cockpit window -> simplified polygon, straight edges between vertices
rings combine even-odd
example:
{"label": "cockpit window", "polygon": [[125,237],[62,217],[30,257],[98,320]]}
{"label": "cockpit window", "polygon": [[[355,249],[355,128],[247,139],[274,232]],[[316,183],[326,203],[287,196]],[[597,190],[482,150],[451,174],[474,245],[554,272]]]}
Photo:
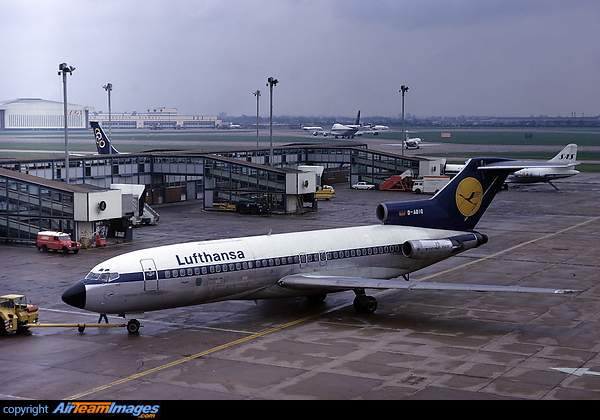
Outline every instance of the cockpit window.
{"label": "cockpit window", "polygon": [[90,271],[86,277],[85,276],[85,280],[95,280],[103,282],[108,282],[113,281],[119,278],[119,274],[116,272],[104,271],[100,270],[102,271]]}

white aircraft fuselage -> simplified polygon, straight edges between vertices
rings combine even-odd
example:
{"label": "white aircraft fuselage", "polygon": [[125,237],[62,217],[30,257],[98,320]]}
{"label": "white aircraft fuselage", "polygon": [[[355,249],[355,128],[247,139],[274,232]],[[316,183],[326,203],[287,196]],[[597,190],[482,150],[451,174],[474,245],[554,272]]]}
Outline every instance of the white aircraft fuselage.
{"label": "white aircraft fuselage", "polygon": [[525,168],[515,172],[507,177],[507,182],[512,183],[526,183],[547,182],[558,179],[567,178],[581,173],[571,167],[565,168],[547,168],[533,167],[531,168]]}
{"label": "white aircraft fuselage", "polygon": [[350,138],[354,136],[358,131],[359,130],[359,126],[351,125],[345,125],[337,123],[334,123],[331,129],[331,133],[335,136],[338,136]]}
{"label": "white aircraft fuselage", "polygon": [[[463,235],[463,232],[389,225],[369,226],[321,230],[177,244],[130,252],[110,259],[94,267],[80,285],[86,290],[79,307],[89,311],[113,314],[142,312],[233,299],[249,300],[302,296],[321,293],[321,290],[297,290],[281,287],[278,281],[290,275],[326,273],[330,276],[385,279],[396,278],[434,263],[447,257],[448,251],[426,258],[409,258],[403,255],[402,246],[406,241],[445,238]],[[474,237],[461,251],[481,244],[484,240]]]}

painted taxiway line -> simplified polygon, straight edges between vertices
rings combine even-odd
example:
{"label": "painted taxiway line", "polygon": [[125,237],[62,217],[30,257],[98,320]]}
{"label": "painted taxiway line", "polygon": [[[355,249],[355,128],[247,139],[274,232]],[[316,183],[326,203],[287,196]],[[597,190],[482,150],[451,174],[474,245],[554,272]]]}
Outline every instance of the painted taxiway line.
{"label": "painted taxiway line", "polygon": [[600,216],[598,216],[572,226],[560,230],[513,246],[503,250],[475,260],[438,272],[432,274],[428,276],[413,281],[425,281],[438,276],[446,274],[465,267],[491,259],[495,258],[501,255],[519,248],[528,245],[565,233],[569,231],[586,225],[596,221],[600,220]]}
{"label": "painted taxiway line", "polygon": [[[283,330],[308,321],[349,306],[352,303],[345,303],[321,312],[305,317],[241,338],[183,358],[126,377],[72,396],[65,398],[65,400],[75,400],[116,386],[187,362],[191,361],[218,351],[262,337],[269,334]],[[558,235],[562,234],[574,229],[584,226],[600,219],[600,215],[577,224],[543,236],[535,239],[530,240],[476,260],[468,262],[452,268],[427,276],[415,281],[423,281],[491,259],[524,246]],[[379,296],[396,290],[387,290],[377,294]]]}
{"label": "painted taxiway line", "polygon": [[306,317],[305,317],[256,333],[250,335],[212,348],[174,361],[151,369],[146,370],[112,382],[66,398],[63,400],[73,400],[85,397],[94,393],[111,388],[118,385],[170,368],[199,358],[224,349],[276,332],[322,316],[328,313],[333,312],[350,305],[350,303],[346,303]]}

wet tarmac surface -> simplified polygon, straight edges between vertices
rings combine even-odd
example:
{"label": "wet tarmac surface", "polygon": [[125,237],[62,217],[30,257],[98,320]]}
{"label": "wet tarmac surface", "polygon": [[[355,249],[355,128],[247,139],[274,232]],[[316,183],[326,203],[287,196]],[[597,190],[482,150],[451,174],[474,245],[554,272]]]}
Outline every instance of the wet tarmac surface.
{"label": "wet tarmac surface", "polygon": [[[124,328],[88,328],[81,334],[74,328],[32,328],[28,333],[0,336],[0,399],[159,400],[192,399],[600,399],[600,174],[582,174],[556,183],[560,190],[544,185],[521,186],[500,192],[476,228],[490,237],[489,243],[412,274],[411,279],[416,280],[583,289],[583,293],[564,295],[414,291],[381,291],[372,293],[380,302],[376,314],[357,314],[352,307],[353,292],[330,294],[323,304],[310,304],[304,298],[268,301],[232,301],[148,313],[139,334],[128,334]],[[64,290],[104,259],[132,250],[180,242],[302,230],[376,224],[375,207],[379,202],[420,198],[411,193],[350,190],[347,184],[337,184],[334,200],[319,202],[319,211],[300,215],[276,215],[254,216],[202,211],[201,202],[157,206],[161,219],[158,225],[135,229],[133,242],[82,251],[78,255],[44,254],[32,247],[0,245],[0,293],[23,293],[40,308],[40,323],[96,323],[99,315],[69,307],[59,299]],[[123,320],[109,315],[109,322],[119,323]]]}

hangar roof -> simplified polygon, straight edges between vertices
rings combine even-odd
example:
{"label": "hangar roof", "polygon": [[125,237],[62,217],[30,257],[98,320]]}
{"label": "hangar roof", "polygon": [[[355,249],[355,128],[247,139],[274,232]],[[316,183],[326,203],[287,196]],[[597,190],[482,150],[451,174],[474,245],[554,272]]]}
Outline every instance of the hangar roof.
{"label": "hangar roof", "polygon": [[[20,110],[24,107],[28,107],[33,109],[54,108],[63,108],[63,101],[55,101],[47,100],[39,98],[18,98],[15,99],[0,101],[0,109],[6,110],[17,106]],[[81,108],[83,109],[92,110],[95,108],[87,106],[68,103],[71,107]]]}

